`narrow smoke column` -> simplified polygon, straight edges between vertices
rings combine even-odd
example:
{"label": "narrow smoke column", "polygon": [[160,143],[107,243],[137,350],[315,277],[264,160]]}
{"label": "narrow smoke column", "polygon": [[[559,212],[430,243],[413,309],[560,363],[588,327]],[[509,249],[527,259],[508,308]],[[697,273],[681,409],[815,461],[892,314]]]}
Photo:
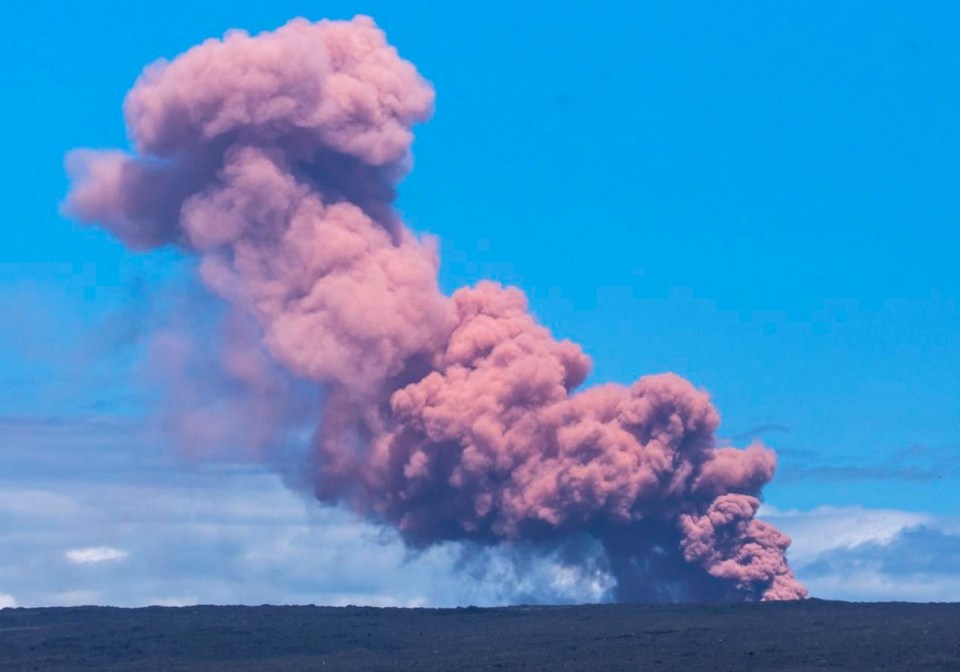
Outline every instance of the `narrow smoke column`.
{"label": "narrow smoke column", "polygon": [[370,18],[358,17],[348,22],[294,20],[275,31],[252,36],[238,30],[147,68],[127,97],[124,110],[134,153],[79,150],[67,157],[73,184],[65,210],[83,222],[99,224],[135,250],[172,246],[199,256],[199,276],[211,291],[256,320],[268,356],[296,377],[323,388],[322,418],[314,433],[314,488],[320,501],[347,505],[373,521],[392,525],[415,547],[451,540],[493,545],[526,542],[557,545],[589,536],[601,544],[617,583],[614,597],[623,600],[793,599],[806,596],[784,559],[789,538],[755,518],[761,488],[774,474],[775,454],[758,444],[743,450],[717,446],[714,435],[720,419],[705,393],[674,374],[645,376],[631,386],[605,385],[577,392],[591,365],[577,344],[557,340],[531,317],[522,291],[486,281],[445,296],[438,290],[436,245],[406,229],[392,208],[396,185],[410,168],[411,127],[432,115],[433,89],[389,44]]}

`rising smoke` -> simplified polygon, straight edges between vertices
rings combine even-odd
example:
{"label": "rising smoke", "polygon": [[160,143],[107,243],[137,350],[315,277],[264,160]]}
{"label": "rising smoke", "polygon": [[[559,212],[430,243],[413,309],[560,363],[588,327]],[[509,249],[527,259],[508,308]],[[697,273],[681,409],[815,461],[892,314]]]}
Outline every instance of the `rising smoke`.
{"label": "rising smoke", "polygon": [[[127,97],[124,110],[134,153],[80,150],[67,157],[73,185],[65,210],[83,222],[99,224],[136,251],[171,245],[199,257],[199,276],[207,288],[255,326],[255,339],[236,337],[221,355],[268,438],[283,434],[289,389],[277,390],[271,366],[322,392],[321,417],[314,430],[311,484],[320,501],[348,506],[370,520],[396,528],[412,548],[454,540],[485,547],[531,543],[558,548],[584,538],[600,545],[617,584],[612,597],[625,600],[791,599],[806,596],[784,559],[789,538],[756,517],[761,487],[774,475],[775,454],[757,443],[744,450],[718,446],[714,434],[720,420],[707,395],[672,373],[642,377],[631,386],[605,385],[579,391],[591,362],[576,343],[557,340],[530,315],[522,291],[486,281],[445,296],[437,286],[437,245],[405,228],[392,207],[396,186],[410,167],[411,128],[431,115],[435,93],[410,63],[401,59],[369,17],[346,22],[294,20],[277,30],[252,36],[238,30],[147,68]],[[195,414],[190,421],[200,428],[232,420]]]}

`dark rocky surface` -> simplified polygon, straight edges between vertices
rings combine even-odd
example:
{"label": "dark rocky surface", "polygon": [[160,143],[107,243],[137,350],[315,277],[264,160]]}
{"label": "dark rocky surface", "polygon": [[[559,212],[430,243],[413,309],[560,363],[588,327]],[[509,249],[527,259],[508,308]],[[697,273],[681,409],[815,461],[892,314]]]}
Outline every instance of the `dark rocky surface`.
{"label": "dark rocky surface", "polygon": [[478,609],[402,609],[301,607],[77,608],[9,609],[0,611],[0,667],[3,671],[62,670],[152,671],[459,670],[751,670],[766,671],[849,670],[960,670],[960,604],[855,604],[811,600],[800,603],[682,606],[607,605]]}

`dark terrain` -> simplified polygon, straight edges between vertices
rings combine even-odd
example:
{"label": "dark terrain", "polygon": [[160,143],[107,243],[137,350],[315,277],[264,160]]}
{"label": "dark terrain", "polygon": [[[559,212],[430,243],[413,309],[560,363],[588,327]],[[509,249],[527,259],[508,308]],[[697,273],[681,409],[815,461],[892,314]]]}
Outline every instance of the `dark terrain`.
{"label": "dark terrain", "polygon": [[639,606],[623,605],[442,609],[403,609],[298,607],[82,608],[8,609],[0,611],[0,668],[4,671],[116,670],[213,671],[390,670],[742,670],[960,670],[960,604],[856,604],[810,600],[805,602],[703,606]]}

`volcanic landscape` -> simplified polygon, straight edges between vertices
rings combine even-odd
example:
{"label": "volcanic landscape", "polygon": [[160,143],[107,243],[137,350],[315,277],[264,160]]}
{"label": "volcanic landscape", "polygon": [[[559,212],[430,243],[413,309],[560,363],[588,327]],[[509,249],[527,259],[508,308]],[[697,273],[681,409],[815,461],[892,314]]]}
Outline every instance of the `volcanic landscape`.
{"label": "volcanic landscape", "polygon": [[811,599],[803,601],[712,605],[646,605],[520,606],[500,608],[416,609],[355,607],[275,606],[246,607],[214,606],[127,609],[94,607],[28,609],[0,610],[0,667],[11,672],[39,670],[172,671],[441,670],[752,670],[801,672],[811,670],[960,670],[960,604],[848,603]]}

